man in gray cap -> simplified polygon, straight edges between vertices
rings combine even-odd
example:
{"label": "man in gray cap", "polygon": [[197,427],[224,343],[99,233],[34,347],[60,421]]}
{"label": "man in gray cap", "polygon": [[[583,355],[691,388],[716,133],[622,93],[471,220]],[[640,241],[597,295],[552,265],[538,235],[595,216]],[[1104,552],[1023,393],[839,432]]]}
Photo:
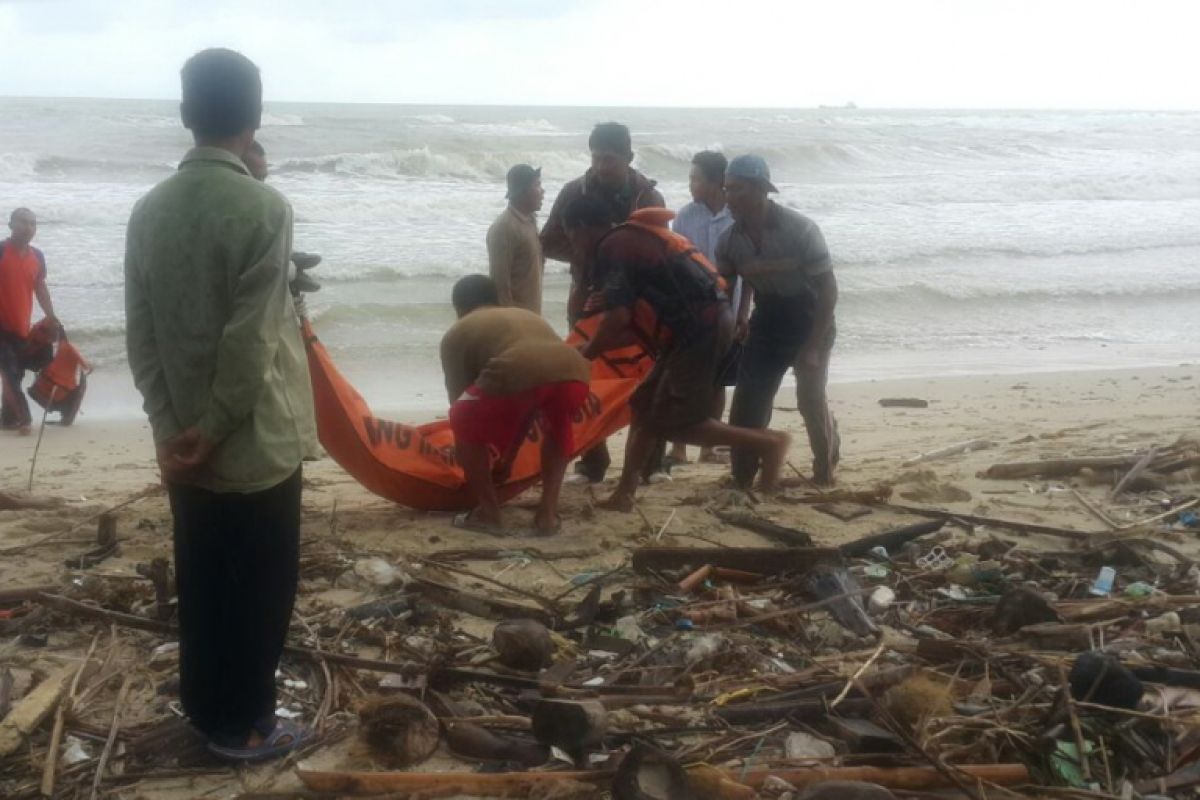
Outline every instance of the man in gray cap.
{"label": "man in gray cap", "polygon": [[544,194],[540,178],[541,170],[526,164],[518,164],[509,170],[506,177],[508,205],[487,231],[487,245],[490,276],[496,285],[501,306],[517,306],[541,315],[544,261],[535,215],[542,205]]}
{"label": "man in gray cap", "polygon": [[[730,416],[731,426],[765,428],[771,419],[773,400],[789,367],[795,369],[798,408],[805,422],[813,454],[813,480],[820,485],[832,485],[840,450],[836,423],[828,407],[826,392],[830,356],[835,336],[834,311],[838,293],[828,249],[819,227],[806,217],[769,199],[769,193],[776,192],[766,162],[757,155],[742,155],[730,161],[725,174],[726,200],[735,224],[721,236],[717,249],[717,265],[723,276],[743,278],[743,291],[736,317],[736,338],[745,341]],[[755,454],[733,451],[732,473],[737,484],[749,487],[760,467]]]}

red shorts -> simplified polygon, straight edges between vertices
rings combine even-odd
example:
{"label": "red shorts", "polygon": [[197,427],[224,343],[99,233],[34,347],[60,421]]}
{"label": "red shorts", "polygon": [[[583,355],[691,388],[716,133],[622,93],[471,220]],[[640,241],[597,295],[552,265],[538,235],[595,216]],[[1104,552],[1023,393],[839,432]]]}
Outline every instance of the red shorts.
{"label": "red shorts", "polygon": [[516,444],[539,414],[544,431],[554,439],[564,453],[571,454],[574,450],[571,416],[584,405],[589,391],[589,385],[576,380],[542,385],[514,395],[485,395],[473,384],[464,393],[469,396],[458,400],[450,407],[449,418],[451,426],[457,440],[492,446],[503,454]]}

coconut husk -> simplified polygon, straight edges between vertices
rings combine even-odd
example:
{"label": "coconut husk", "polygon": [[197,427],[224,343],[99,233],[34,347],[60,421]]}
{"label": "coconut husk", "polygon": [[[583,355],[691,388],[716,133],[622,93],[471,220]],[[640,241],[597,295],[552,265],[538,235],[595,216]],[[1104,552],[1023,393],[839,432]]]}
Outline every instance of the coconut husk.
{"label": "coconut husk", "polygon": [[523,619],[502,621],[495,626],[492,637],[492,643],[501,663],[510,668],[527,671],[537,671],[551,664],[555,648],[550,632],[544,625],[533,620]]}
{"label": "coconut husk", "polygon": [[388,766],[403,767],[419,764],[429,758],[439,746],[440,726],[432,712],[419,701],[407,695],[399,694],[383,697],[372,697],[364,701],[358,711],[361,725],[360,733],[373,755]]}

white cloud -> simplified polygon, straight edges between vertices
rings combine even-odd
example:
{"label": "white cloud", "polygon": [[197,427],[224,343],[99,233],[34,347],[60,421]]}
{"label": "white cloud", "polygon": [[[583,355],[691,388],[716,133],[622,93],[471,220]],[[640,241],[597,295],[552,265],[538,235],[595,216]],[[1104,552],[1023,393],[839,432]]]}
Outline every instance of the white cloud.
{"label": "white cloud", "polygon": [[904,107],[1195,107],[1200,51],[1190,41],[1200,21],[1200,4],[1152,0],[1137,5],[1107,0],[821,0],[611,0],[595,2],[553,0],[332,3],[309,0],[196,3],[164,0],[54,0],[0,4],[0,94],[176,97],[178,67],[189,54],[208,45],[239,48],[262,66],[270,99],[442,103],[719,106],[806,106],[854,101],[862,105]]}

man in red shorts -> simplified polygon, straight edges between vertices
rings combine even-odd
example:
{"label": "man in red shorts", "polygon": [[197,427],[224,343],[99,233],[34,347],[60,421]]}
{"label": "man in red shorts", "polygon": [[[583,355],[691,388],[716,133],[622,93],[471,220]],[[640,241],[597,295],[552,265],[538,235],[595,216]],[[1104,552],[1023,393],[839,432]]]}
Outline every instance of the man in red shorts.
{"label": "man in red shorts", "polygon": [[539,419],[542,424],[542,499],[535,516],[535,531],[544,535],[556,532],[560,526],[557,508],[568,457],[574,450],[570,417],[582,407],[587,398],[591,364],[574,349],[566,344],[540,315],[518,307],[500,307],[496,284],[485,275],[470,275],[457,282],[451,295],[458,319],[441,341],[441,358],[451,407],[449,416],[456,443],[456,454],[478,505],[455,520],[457,527],[495,534],[503,532],[500,507],[493,476],[505,474],[520,443]]}

